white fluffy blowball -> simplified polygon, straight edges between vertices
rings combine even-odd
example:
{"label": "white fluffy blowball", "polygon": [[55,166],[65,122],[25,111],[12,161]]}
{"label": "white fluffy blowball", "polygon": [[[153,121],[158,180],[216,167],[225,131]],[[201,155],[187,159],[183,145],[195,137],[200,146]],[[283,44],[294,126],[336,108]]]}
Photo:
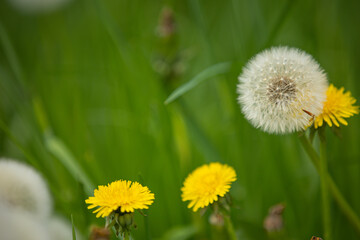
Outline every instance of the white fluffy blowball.
{"label": "white fluffy blowball", "polygon": [[316,61],[308,54],[298,49],[285,47],[274,47],[258,54],[248,62],[239,78],[239,83],[237,89],[239,95],[238,99],[245,117],[257,128],[269,133],[284,134],[303,130],[310,125],[313,119],[322,112],[323,104],[326,99],[326,92],[328,84],[326,76],[324,72]]}
{"label": "white fluffy blowball", "polygon": [[45,224],[39,219],[34,217],[31,213],[18,209],[14,209],[0,203],[0,239],[5,240],[49,240],[51,239]]}
{"label": "white fluffy blowball", "polygon": [[[72,227],[68,222],[63,219],[59,217],[51,217],[47,222],[48,229],[50,237],[51,240],[67,240],[72,239]],[[79,239],[79,237],[76,238]]]}
{"label": "white fluffy blowball", "polygon": [[0,161],[0,202],[8,206],[8,207],[20,209],[28,212],[39,218],[45,218],[50,215],[52,208],[52,201],[46,184],[38,172],[37,172],[31,167],[19,162],[12,160],[1,158]]}

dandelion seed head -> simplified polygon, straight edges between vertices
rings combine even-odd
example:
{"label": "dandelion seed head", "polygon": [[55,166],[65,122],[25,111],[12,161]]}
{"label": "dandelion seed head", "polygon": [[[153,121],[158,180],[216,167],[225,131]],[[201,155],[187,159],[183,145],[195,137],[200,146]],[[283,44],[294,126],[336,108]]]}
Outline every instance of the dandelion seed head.
{"label": "dandelion seed head", "polygon": [[246,118],[256,127],[270,133],[284,134],[302,130],[306,128],[311,120],[311,116],[304,111],[306,111],[316,116],[320,114],[322,110],[323,104],[326,98],[327,80],[326,76],[316,61],[308,54],[295,48],[281,47],[275,47],[264,51],[255,56],[244,68],[242,73],[239,77],[239,83],[237,89],[239,94],[238,101]]}
{"label": "dandelion seed head", "polygon": [[8,206],[8,207],[17,208],[31,213],[35,216],[43,218],[49,216],[52,209],[52,201],[46,184],[40,174],[31,167],[19,162],[12,160],[1,158],[0,161],[0,202]]}
{"label": "dandelion seed head", "polygon": [[18,240],[22,239],[31,240],[46,240],[53,239],[49,237],[47,229],[43,221],[32,214],[28,212],[21,209],[14,208],[10,208],[2,203],[0,203],[0,239],[7,240]]}
{"label": "dandelion seed head", "polygon": [[[72,239],[72,227],[70,223],[62,218],[55,216],[56,217],[52,217],[47,221],[48,223],[47,224],[50,237],[51,240],[67,240]],[[77,240],[79,237],[80,236],[77,236]]]}

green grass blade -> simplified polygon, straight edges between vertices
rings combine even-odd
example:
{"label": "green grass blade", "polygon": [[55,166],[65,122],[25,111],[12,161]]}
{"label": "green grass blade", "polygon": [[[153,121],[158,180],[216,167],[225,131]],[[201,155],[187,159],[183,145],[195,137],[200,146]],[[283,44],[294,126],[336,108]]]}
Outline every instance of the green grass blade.
{"label": "green grass blade", "polygon": [[196,234],[198,230],[196,226],[190,225],[188,226],[178,226],[174,227],[167,231],[161,239],[164,240],[184,240],[188,239],[192,237]]}
{"label": "green grass blade", "polygon": [[225,73],[229,70],[231,66],[231,62],[226,62],[222,63],[219,63],[209,67],[204,70],[197,75],[189,81],[172,92],[168,98],[166,99],[165,104],[168,104],[172,102],[184,94],[198,85],[202,82],[212,77]]}
{"label": "green grass blade", "polygon": [[124,35],[121,31],[112,17],[107,10],[105,4],[104,6],[104,1],[98,0],[94,0],[94,5],[95,5],[100,18],[111,39],[112,39],[116,46],[118,50],[118,52],[120,56],[124,61],[129,59],[130,55],[128,53],[128,49],[126,46],[128,45]]}
{"label": "green grass blade", "polygon": [[181,105],[183,114],[183,117],[186,123],[186,125],[188,129],[189,134],[193,140],[199,150],[203,155],[205,160],[208,162],[222,162],[220,155],[216,148],[209,138],[199,125],[191,114],[184,102],[185,101],[179,101]]}
{"label": "green grass blade", "polygon": [[4,27],[0,21],[0,42],[3,48],[5,54],[9,62],[10,67],[11,67],[13,72],[19,82],[24,83],[24,76],[19,61],[12,43]]}
{"label": "green grass blade", "polygon": [[73,219],[73,215],[71,213],[71,217],[72,229],[72,240],[76,240],[76,235],[74,223]]}
{"label": "green grass blade", "polygon": [[35,167],[37,169],[41,169],[41,167],[36,160],[25,147],[23,147],[21,143],[19,141],[13,134],[6,124],[0,119],[0,130],[2,130],[9,139],[22,153],[25,157],[28,163]]}
{"label": "green grass blade", "polygon": [[274,40],[278,34],[278,33],[284,24],[291,11],[292,7],[295,5],[296,1],[297,0],[292,0],[288,1],[281,12],[281,13],[276,22],[274,25],[274,26],[269,34],[267,41],[265,43],[264,48],[270,47],[272,45]]}
{"label": "green grass blade", "polygon": [[92,194],[94,188],[92,183],[91,181],[78,163],[73,155],[63,142],[59,139],[51,134],[45,134],[45,143],[46,147],[48,150],[50,152],[62,162],[62,163],[73,176],[76,180],[77,179],[84,184],[85,190],[87,194]]}

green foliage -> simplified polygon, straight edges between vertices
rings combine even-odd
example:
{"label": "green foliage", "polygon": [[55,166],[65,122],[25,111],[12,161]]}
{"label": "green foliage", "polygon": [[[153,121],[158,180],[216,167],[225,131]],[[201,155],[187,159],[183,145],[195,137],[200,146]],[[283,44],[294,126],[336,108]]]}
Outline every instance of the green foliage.
{"label": "green foliage", "polygon": [[[155,202],[146,213],[146,220],[138,213],[134,214],[138,229],[133,231],[134,239],[209,239],[210,233],[207,217],[196,216],[181,202],[180,189],[187,174],[196,167],[208,161],[221,161],[234,167],[239,177],[231,189],[234,205],[232,219],[238,236],[245,240],[267,239],[262,224],[271,206],[281,202],[287,205],[284,214],[286,239],[306,239],[322,233],[319,181],[318,174],[301,147],[296,136],[279,136],[269,135],[253,128],[243,117],[237,102],[236,84],[243,65],[256,53],[271,45],[286,45],[300,48],[311,54],[326,71],[329,79],[336,86],[350,90],[355,98],[360,99],[359,77],[360,73],[360,33],[356,24],[360,22],[360,3],[354,0],[304,1],[267,0],[190,1],[165,1],[174,11],[175,29],[170,38],[160,37],[157,30],[164,2],[136,0],[113,1],[107,0],[72,0],[62,8],[49,13],[35,14],[24,14],[15,10],[5,1],[0,1],[0,155],[18,158],[31,163],[46,177],[54,197],[56,210],[65,216],[73,214],[77,229],[87,235],[91,224],[104,225],[104,219],[96,219],[84,202],[92,187],[119,179],[137,180],[139,171],[144,182],[155,194]],[[360,192],[356,190],[360,184],[360,126],[359,115],[349,119],[349,126],[342,128],[342,141],[327,131],[329,171],[340,190],[360,216]],[[359,239],[357,234],[332,201],[333,239]],[[156,68],[159,58],[171,71],[166,76]]]}
{"label": "green foliage", "polygon": [[64,166],[75,179],[79,179],[81,183],[85,186],[87,194],[91,195],[93,193],[94,187],[90,180],[87,176],[86,174],[79,165],[77,160],[76,160],[68,149],[61,140],[57,139],[54,135],[53,137],[50,133],[47,133],[45,137],[45,145],[48,151],[57,157],[61,162]]}
{"label": "green foliage", "polygon": [[218,64],[211,66],[207,68],[201,72],[188,82],[175,90],[175,91],[171,93],[169,97],[165,100],[165,104],[168,104],[175,100],[179,97],[198,85],[199,84],[207,79],[228,71],[230,67],[231,63],[218,63]]}

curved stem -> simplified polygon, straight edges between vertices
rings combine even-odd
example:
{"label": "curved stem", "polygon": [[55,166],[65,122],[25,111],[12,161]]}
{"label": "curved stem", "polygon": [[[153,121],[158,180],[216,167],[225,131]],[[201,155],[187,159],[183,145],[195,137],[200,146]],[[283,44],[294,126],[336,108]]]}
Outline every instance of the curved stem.
{"label": "curved stem", "polygon": [[226,227],[229,237],[230,240],[237,240],[236,234],[231,220],[230,218],[231,217],[226,215],[224,216],[225,226]]}
{"label": "curved stem", "polygon": [[126,232],[123,232],[123,234],[119,234],[118,238],[122,240],[132,240],[131,235],[128,231],[124,231]]}
{"label": "curved stem", "polygon": [[312,162],[317,170],[321,169],[320,168],[320,161],[319,157],[317,153],[309,141],[306,137],[305,134],[301,134],[303,135],[299,136],[300,142],[302,145],[305,151],[312,161]]}
{"label": "curved stem", "polygon": [[130,234],[127,232],[125,232],[124,236],[124,240],[130,240]]}
{"label": "curved stem", "polygon": [[[330,175],[327,175],[327,180],[329,189],[331,194],[342,212],[356,231],[360,237],[360,219],[348,203],[340,191]],[[303,133],[299,138],[302,145],[305,151],[310,158],[312,162],[317,170],[318,172],[320,169],[320,159],[318,155],[309,141]]]}
{"label": "curved stem", "polygon": [[330,203],[328,183],[327,178],[328,180],[328,171],[327,162],[326,151],[326,147],[325,128],[323,127],[319,129],[320,145],[320,169],[319,173],[321,182],[322,207],[323,216],[324,238],[327,240],[331,240],[331,218]]}
{"label": "curved stem", "polygon": [[347,218],[353,227],[354,227],[360,237],[360,219],[348,203],[342,194],[333,180],[329,175],[328,177],[328,184],[330,192],[334,198],[343,213]]}

